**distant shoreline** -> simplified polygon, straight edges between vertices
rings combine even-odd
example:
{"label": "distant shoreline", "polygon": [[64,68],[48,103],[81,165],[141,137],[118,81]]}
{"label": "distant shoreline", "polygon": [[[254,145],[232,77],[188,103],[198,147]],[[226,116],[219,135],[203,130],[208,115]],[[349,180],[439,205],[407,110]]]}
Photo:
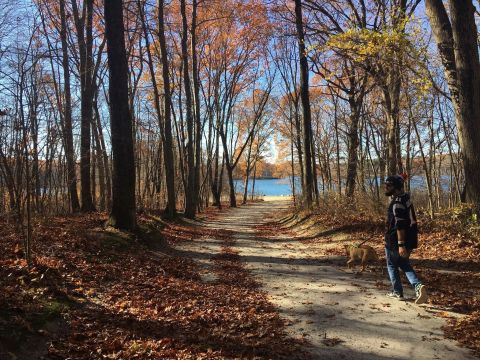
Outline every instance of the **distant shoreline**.
{"label": "distant shoreline", "polygon": [[[279,177],[255,177],[255,180],[276,180],[283,179],[285,178]],[[234,178],[235,181],[243,181],[246,179],[242,178]],[[253,179],[253,177],[249,177],[249,179]]]}
{"label": "distant shoreline", "polygon": [[263,195],[262,197],[264,201],[293,201],[293,196],[291,195]]}

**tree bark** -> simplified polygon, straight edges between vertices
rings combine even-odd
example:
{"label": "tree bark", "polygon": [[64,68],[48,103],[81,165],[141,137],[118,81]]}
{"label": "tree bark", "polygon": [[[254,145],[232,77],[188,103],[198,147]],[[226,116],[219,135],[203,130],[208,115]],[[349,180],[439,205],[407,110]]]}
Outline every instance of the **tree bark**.
{"label": "tree bark", "polygon": [[76,0],[71,0],[78,41],[80,57],[80,72],[81,94],[81,135],[80,158],[81,197],[82,202],[81,207],[82,212],[87,212],[95,210],[92,198],[90,177],[91,157],[90,151],[91,149],[91,133],[93,94],[92,87],[93,75],[93,57],[92,53],[93,41],[92,27],[93,17],[93,0],[85,0],[83,4],[85,15],[80,17]]}
{"label": "tree bark", "polygon": [[300,92],[303,110],[303,135],[305,167],[305,187],[303,193],[305,200],[305,204],[308,208],[312,208],[313,199],[312,195],[314,190],[312,167],[311,141],[312,137],[311,122],[311,115],[309,95],[309,87],[308,64],[306,53],[302,14],[302,4],[301,0],[295,0],[295,10],[296,26],[298,42],[300,62],[300,80],[301,92]]}
{"label": "tree bark", "polygon": [[220,144],[219,133],[217,130],[215,138],[215,154],[214,163],[211,169],[211,189],[214,200],[212,205],[221,208],[221,196],[223,172],[223,168],[224,168],[223,164],[224,160],[222,158],[222,163],[220,171],[220,177],[219,174],[219,159],[220,155],[219,148]]}
{"label": "tree bark", "polygon": [[198,62],[197,56],[196,41],[197,13],[198,1],[194,0],[192,2],[192,13],[191,36],[192,66],[193,90],[194,115],[195,123],[195,175],[194,194],[196,197],[196,202],[197,206],[201,204],[200,199],[200,172],[202,164],[201,153],[201,146],[202,126],[200,114],[200,84]]}
{"label": "tree bark", "polygon": [[158,0],[158,36],[160,45],[162,66],[162,70],[164,94],[164,157],[166,174],[166,182],[168,202],[166,211],[169,218],[175,217],[176,213],[175,178],[173,147],[173,141],[171,121],[171,102],[169,66],[165,36],[164,15],[164,0]]}
{"label": "tree bark", "polygon": [[[106,211],[106,173],[105,164],[103,156],[103,149],[101,145],[99,133],[100,129],[95,125],[99,120],[95,119],[95,124],[92,124],[94,141],[95,141],[95,145],[96,163],[98,167],[98,172],[100,196],[99,201],[100,211]],[[94,105],[96,112],[95,118],[99,116],[97,100],[95,100]]]}
{"label": "tree bark", "polygon": [[229,184],[229,191],[230,205],[231,207],[235,207],[237,206],[236,202],[236,198],[234,182],[233,177],[233,168],[228,165],[228,161],[226,164],[228,178]]}
{"label": "tree bark", "polygon": [[64,133],[63,135],[66,159],[67,161],[67,183],[70,200],[70,204],[72,212],[78,212],[80,209],[80,205],[77,190],[77,181],[73,141],[72,124],[72,108],[71,99],[70,76],[67,35],[67,27],[65,9],[65,0],[60,0],[59,3],[60,9],[61,27],[60,32],[62,51],[62,61],[64,84],[64,112],[63,116],[64,124],[63,129]]}
{"label": "tree bark", "polygon": [[182,28],[182,35],[181,42],[184,84],[186,113],[187,133],[188,139],[187,146],[187,187],[185,193],[185,217],[193,219],[195,216],[196,206],[195,181],[195,156],[194,151],[193,118],[192,105],[193,107],[188,55],[188,48],[187,44],[188,36],[188,28],[186,10],[185,0],[181,0]]}
{"label": "tree bark", "polygon": [[248,148],[246,160],[246,167],[244,185],[244,192],[243,196],[242,205],[244,205],[247,203],[248,189],[249,178],[251,169],[252,162],[251,158],[253,142],[254,141],[254,137],[252,136],[249,143]]}
{"label": "tree bark", "polygon": [[348,146],[347,178],[346,179],[346,196],[351,198],[354,195],[358,161],[358,153],[359,139],[358,134],[359,112],[355,103],[353,99],[350,99],[350,126],[348,134],[349,141]]}
{"label": "tree bark", "polygon": [[450,20],[442,0],[426,0],[426,9],[443,64],[455,112],[460,145],[462,151],[465,176],[465,189],[466,201],[476,204],[479,213],[480,195],[480,146],[480,69],[477,38],[477,29],[475,21],[475,9],[471,0],[450,0]]}
{"label": "tree bark", "polygon": [[113,227],[129,230],[133,230],[136,226],[135,189],[135,171],[132,126],[132,120],[128,102],[128,71],[124,35],[122,0],[105,0],[105,16],[108,62],[109,68],[109,89],[113,162],[112,185],[112,209],[109,222]]}

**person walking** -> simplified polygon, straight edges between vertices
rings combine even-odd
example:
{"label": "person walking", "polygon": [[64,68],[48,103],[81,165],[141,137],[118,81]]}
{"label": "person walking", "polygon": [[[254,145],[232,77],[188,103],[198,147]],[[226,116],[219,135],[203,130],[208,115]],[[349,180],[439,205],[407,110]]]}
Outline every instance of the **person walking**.
{"label": "person walking", "polygon": [[409,258],[413,249],[417,247],[417,236],[418,232],[415,211],[412,203],[409,194],[404,191],[404,184],[405,178],[400,175],[393,175],[387,177],[385,181],[385,195],[391,197],[391,201],[388,207],[386,220],[385,247],[386,258],[388,274],[392,285],[392,291],[386,295],[389,297],[404,300],[404,294],[399,269],[403,271],[412,287],[414,288],[416,295],[415,304],[424,304],[427,300],[427,293],[426,288],[419,279],[410,262]]}

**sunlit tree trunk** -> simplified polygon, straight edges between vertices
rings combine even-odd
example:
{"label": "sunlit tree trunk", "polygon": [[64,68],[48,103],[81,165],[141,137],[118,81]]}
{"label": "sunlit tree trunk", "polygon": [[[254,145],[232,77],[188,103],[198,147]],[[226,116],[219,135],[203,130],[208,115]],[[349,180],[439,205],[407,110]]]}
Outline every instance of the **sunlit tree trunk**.
{"label": "sunlit tree trunk", "polygon": [[158,0],[158,35],[161,53],[162,71],[164,94],[164,156],[166,175],[167,195],[168,199],[167,208],[167,213],[168,217],[173,218],[176,214],[175,178],[174,158],[173,147],[173,141],[171,121],[171,93],[170,84],[169,63],[166,44],[164,20],[164,0]]}
{"label": "sunlit tree trunk", "polygon": [[197,206],[201,206],[200,195],[200,172],[202,164],[201,151],[202,123],[200,114],[201,110],[200,105],[200,84],[196,44],[197,40],[196,36],[197,22],[197,0],[193,0],[192,3],[191,42],[192,60],[193,95],[195,127],[195,173],[194,196],[196,196],[196,201]]}
{"label": "sunlit tree trunk", "polygon": [[[291,164],[291,175],[292,189],[293,203],[295,207],[296,205],[296,196],[295,191],[296,193],[295,180],[295,170],[294,151],[293,130],[293,121],[291,112],[290,110],[290,115],[289,119],[290,125],[290,130],[291,136],[292,138],[290,142]],[[291,110],[291,105],[290,108]]]}
{"label": "sunlit tree trunk", "polygon": [[254,139],[254,137],[252,136],[249,143],[247,152],[246,161],[245,179],[244,182],[244,190],[242,204],[246,204],[247,203],[248,189],[249,179],[251,170],[252,162],[252,147]]}
{"label": "sunlit tree trunk", "polygon": [[477,212],[480,204],[480,148],[480,69],[477,38],[477,28],[475,20],[475,10],[472,0],[450,0],[450,19],[442,0],[425,0],[426,10],[438,48],[444,68],[455,112],[460,145],[462,152],[465,177],[466,200],[477,205]]}
{"label": "sunlit tree trunk", "polygon": [[94,124],[92,124],[93,132],[93,136],[95,143],[95,149],[96,163],[98,167],[99,179],[99,188],[100,192],[99,205],[101,211],[105,211],[107,207],[106,202],[106,181],[108,169],[105,169],[105,164],[103,154],[103,149],[100,140],[99,132],[102,130],[96,126],[96,122],[100,120],[96,117],[99,116],[97,100],[95,98],[94,105],[95,110],[96,114],[95,117]]}
{"label": "sunlit tree trunk", "polygon": [[313,203],[313,181],[312,166],[311,143],[312,135],[310,102],[309,97],[309,87],[308,64],[306,56],[305,40],[302,17],[302,5],[301,0],[295,0],[295,11],[296,25],[300,62],[300,82],[301,92],[300,92],[303,110],[303,136],[305,167],[304,165],[305,175],[305,186],[303,190],[305,205],[309,208],[311,208]]}
{"label": "sunlit tree trunk", "polygon": [[188,138],[186,148],[187,146],[187,186],[185,190],[185,216],[188,218],[194,218],[196,210],[196,200],[197,196],[195,193],[195,174],[194,131],[193,105],[192,96],[191,85],[188,56],[188,28],[186,10],[185,0],[181,0],[182,28],[182,35],[181,44],[182,52],[183,74],[186,112],[187,134]]}

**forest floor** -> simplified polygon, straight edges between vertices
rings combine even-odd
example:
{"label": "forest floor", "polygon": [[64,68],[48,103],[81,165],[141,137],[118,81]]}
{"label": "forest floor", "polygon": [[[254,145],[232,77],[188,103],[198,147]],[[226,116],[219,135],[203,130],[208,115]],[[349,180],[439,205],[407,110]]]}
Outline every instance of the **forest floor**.
{"label": "forest floor", "polygon": [[384,296],[389,287],[380,266],[373,266],[361,274],[346,268],[343,244],[369,238],[380,255],[382,251],[381,232],[378,221],[365,221],[365,216],[303,214],[293,214],[288,201],[277,199],[224,210],[209,209],[196,221],[181,220],[166,223],[154,214],[140,216],[140,230],[132,235],[104,228],[105,214],[78,215],[37,221],[34,228],[35,264],[29,269],[22,257],[21,242],[13,222],[2,220],[0,227],[0,247],[5,250],[0,256],[0,359],[158,359],[273,358],[277,359],[340,358],[371,359],[473,359],[480,354],[479,327],[480,303],[480,284],[478,250],[461,235],[437,242],[446,232],[431,231],[413,258],[414,265],[430,291],[430,300],[426,305],[416,306],[411,299],[405,302],[393,301]]}

